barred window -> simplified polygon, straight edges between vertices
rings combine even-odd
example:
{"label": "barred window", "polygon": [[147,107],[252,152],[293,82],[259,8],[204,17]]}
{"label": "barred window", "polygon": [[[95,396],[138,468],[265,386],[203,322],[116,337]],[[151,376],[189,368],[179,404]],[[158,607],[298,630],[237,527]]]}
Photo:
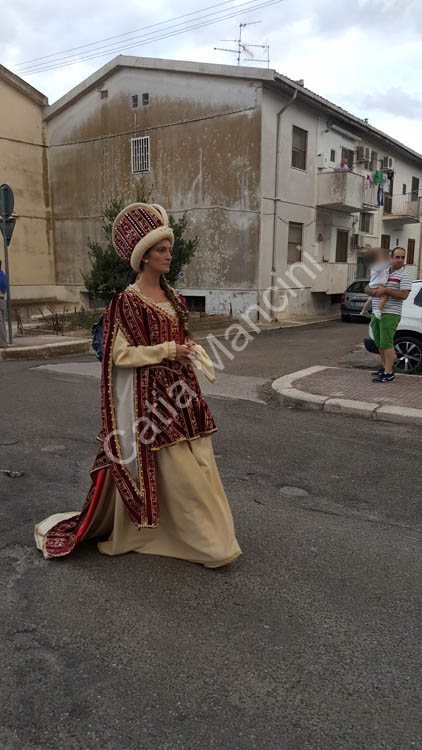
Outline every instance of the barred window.
{"label": "barred window", "polygon": [[132,173],[146,172],[150,171],[150,137],[148,136],[131,139],[131,157]]}

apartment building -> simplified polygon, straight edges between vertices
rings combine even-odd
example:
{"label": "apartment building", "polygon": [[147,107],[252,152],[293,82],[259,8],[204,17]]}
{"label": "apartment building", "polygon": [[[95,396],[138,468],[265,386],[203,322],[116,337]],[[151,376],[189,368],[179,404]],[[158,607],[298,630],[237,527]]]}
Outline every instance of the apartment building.
{"label": "apartment building", "polygon": [[162,204],[176,217],[187,212],[189,234],[199,236],[200,245],[194,260],[187,267],[178,285],[193,306],[211,313],[232,313],[237,316],[252,306],[264,310],[271,300],[271,318],[299,318],[332,312],[346,286],[355,278],[366,274],[365,249],[372,246],[405,246],[410,274],[421,277],[421,241],[420,186],[422,179],[422,156],[370,125],[274,70],[133,57],[118,56],[53,104],[44,108],[49,185],[52,203],[55,283],[77,302],[83,289],[83,274],[89,270],[88,239],[101,240],[101,217],[105,206],[113,197],[134,202],[141,178],[155,201]]}

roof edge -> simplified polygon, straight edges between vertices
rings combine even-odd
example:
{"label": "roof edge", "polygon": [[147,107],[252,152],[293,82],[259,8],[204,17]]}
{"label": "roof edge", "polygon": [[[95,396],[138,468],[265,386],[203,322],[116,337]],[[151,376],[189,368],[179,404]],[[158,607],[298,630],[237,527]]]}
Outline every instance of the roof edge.
{"label": "roof edge", "polygon": [[23,79],[4,66],[0,64],[0,77],[16,89],[33,100],[41,106],[45,107],[48,106],[48,100],[47,96],[29,84]]}
{"label": "roof edge", "polygon": [[258,68],[210,63],[203,63],[165,59],[118,55],[96,71],[62,97],[52,104],[48,106],[44,112],[44,118],[46,122],[64,110],[70,104],[83,96],[86,92],[99,85],[119,69],[124,68],[133,68],[191,73],[199,75],[217,75],[232,78],[255,80],[277,88],[287,88],[291,90],[297,90],[297,98],[324,111],[359,131],[360,134],[366,134],[379,141],[387,142],[396,150],[413,160],[422,163],[422,155],[399,141],[361,119],[293,80],[280,74],[273,69]]}
{"label": "roof edge", "polygon": [[275,72],[274,81],[278,86],[282,86],[297,90],[297,100],[305,100],[308,104],[311,102],[317,107],[333,114],[337,120],[341,120],[350,126],[351,125],[362,133],[371,136],[379,141],[387,141],[397,150],[416,161],[422,162],[422,155],[386,133],[371,125],[364,120],[350,113],[333,103],[292,80]]}
{"label": "roof edge", "polygon": [[203,63],[166,59],[137,57],[133,56],[118,55],[72,89],[66,94],[48,107],[43,118],[48,120],[55,116],[70,104],[78,99],[91,89],[98,85],[116,71],[124,67],[131,68],[191,73],[199,75],[216,75],[255,80],[273,80],[275,71],[271,69],[253,68],[246,68],[242,66],[233,66],[211,63]]}

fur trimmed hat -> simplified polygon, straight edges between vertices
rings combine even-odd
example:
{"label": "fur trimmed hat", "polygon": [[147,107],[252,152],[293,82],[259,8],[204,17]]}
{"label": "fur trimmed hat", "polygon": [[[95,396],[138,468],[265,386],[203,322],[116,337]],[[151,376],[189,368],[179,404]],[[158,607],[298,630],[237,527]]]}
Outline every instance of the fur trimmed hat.
{"label": "fur trimmed hat", "polygon": [[172,248],[174,241],[174,235],[169,223],[167,213],[161,206],[154,204],[134,203],[122,210],[114,220],[112,231],[112,239],[114,247],[121,260],[132,267],[135,271],[139,271],[141,261],[144,254],[154,245],[164,239],[169,239]]}

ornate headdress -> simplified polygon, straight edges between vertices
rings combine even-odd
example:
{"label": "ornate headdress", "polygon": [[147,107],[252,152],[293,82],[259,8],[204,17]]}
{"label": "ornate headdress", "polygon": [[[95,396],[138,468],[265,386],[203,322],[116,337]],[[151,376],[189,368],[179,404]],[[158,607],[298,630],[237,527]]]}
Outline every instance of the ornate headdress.
{"label": "ornate headdress", "polygon": [[169,223],[167,213],[161,206],[154,204],[134,203],[122,210],[114,221],[112,231],[112,239],[114,247],[121,260],[132,267],[135,271],[139,271],[140,263],[144,254],[154,245],[164,239],[168,239],[173,247],[174,241],[174,235]]}

